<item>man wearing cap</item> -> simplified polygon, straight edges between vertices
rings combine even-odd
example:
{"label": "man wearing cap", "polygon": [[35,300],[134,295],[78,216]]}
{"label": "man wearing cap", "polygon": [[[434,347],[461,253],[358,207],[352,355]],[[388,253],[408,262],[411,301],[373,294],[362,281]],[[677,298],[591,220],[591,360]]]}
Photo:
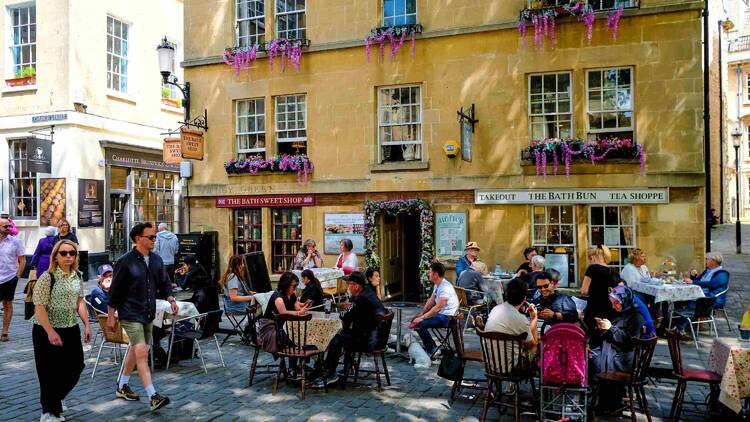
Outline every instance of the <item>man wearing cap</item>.
{"label": "man wearing cap", "polygon": [[[376,315],[380,310],[384,311],[383,305],[375,295],[362,294],[367,288],[367,282],[363,273],[356,271],[342,278],[347,282],[348,292],[352,295],[351,305],[339,313],[343,327],[342,331],[333,338],[329,344],[328,353],[324,364],[325,368],[325,383],[331,384],[339,380],[336,369],[343,350],[368,351],[376,345],[378,321]],[[314,386],[320,388],[324,387],[324,382],[321,378]]]}
{"label": "man wearing cap", "polygon": [[478,260],[478,254],[481,250],[476,242],[468,242],[465,249],[466,251],[466,255],[462,256],[457,262],[455,271],[457,279],[460,277],[461,273],[466,270],[471,268],[472,264]]}
{"label": "man wearing cap", "polygon": [[112,266],[108,264],[105,264],[98,267],[98,285],[91,291],[91,304],[95,309],[103,314],[108,313],[108,294],[112,279],[113,270]]}

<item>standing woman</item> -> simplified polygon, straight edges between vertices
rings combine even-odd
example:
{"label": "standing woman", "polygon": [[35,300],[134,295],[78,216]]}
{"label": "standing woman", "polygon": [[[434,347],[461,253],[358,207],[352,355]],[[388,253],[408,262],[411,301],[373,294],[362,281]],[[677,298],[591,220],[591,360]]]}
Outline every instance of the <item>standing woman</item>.
{"label": "standing woman", "polygon": [[305,270],[313,268],[321,268],[323,264],[322,258],[316,247],[316,242],[311,239],[307,239],[304,243],[294,260],[294,270]]}
{"label": "standing woman", "polygon": [[340,251],[341,253],[337,259],[335,268],[340,269],[347,275],[354,271],[358,270],[358,260],[356,254],[352,253],[353,248],[353,244],[351,240],[347,238],[345,238],[340,241]]}
{"label": "standing woman", "polygon": [[90,342],[91,332],[85,303],[83,282],[78,272],[78,245],[70,240],[62,240],[54,246],[51,254],[49,270],[39,278],[34,289],[33,298],[35,313],[31,320],[33,324],[32,335],[36,366],[40,387],[40,400],[42,407],[42,420],[58,421],[62,419],[62,402],[77,383],[84,366],[81,335],[76,312],[85,326],[85,341]]}
{"label": "standing woman", "polygon": [[71,230],[71,226],[67,220],[63,218],[58,221],[58,233],[53,240],[56,245],[60,240],[69,240],[75,243],[75,244],[79,244],[77,237]]}
{"label": "standing woman", "polygon": [[618,281],[607,265],[611,259],[611,252],[607,246],[602,245],[587,249],[586,254],[589,265],[586,270],[581,289],[581,294],[588,297],[587,303],[584,316],[584,322],[589,332],[594,347],[598,346],[601,339],[600,332],[596,328],[595,318],[605,319],[609,317],[612,309],[612,306],[609,299],[609,289],[616,287]]}
{"label": "standing woman", "polygon": [[51,226],[44,228],[45,238],[40,239],[31,260],[31,267],[36,269],[37,277],[48,270],[49,268],[51,252],[55,244],[54,240],[55,236],[55,228]]}

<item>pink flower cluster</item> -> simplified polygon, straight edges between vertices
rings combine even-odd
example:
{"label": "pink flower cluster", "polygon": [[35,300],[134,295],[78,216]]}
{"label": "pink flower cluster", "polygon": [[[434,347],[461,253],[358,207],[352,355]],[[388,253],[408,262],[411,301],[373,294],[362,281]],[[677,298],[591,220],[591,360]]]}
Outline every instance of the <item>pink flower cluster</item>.
{"label": "pink flower cluster", "polygon": [[256,45],[246,50],[242,49],[238,49],[234,51],[231,49],[226,49],[222,56],[224,63],[235,68],[235,73],[238,77],[242,69],[246,69],[249,72],[251,65],[257,59],[258,46]]}
{"label": "pink flower cluster", "polygon": [[280,56],[281,60],[281,66],[283,72],[286,69],[287,61],[291,61],[296,71],[299,71],[300,62],[302,57],[303,42],[301,40],[291,39],[285,39],[275,39],[269,42],[267,50],[271,67],[273,67],[273,62],[275,57]]}
{"label": "pink flower cluster", "polygon": [[248,173],[254,175],[261,171],[278,172],[291,172],[297,174],[297,180],[299,184],[308,184],[309,175],[313,172],[314,167],[312,162],[306,155],[302,154],[291,155],[284,154],[267,159],[261,156],[253,156],[242,159],[232,159],[225,163],[225,169],[228,174],[239,174]]}
{"label": "pink flower cluster", "polygon": [[419,28],[408,25],[404,26],[389,27],[384,29],[378,29],[374,30],[365,37],[365,48],[368,64],[370,60],[371,50],[373,45],[378,45],[380,49],[380,57],[382,62],[384,55],[386,41],[390,44],[392,62],[395,61],[397,52],[401,49],[407,37],[411,37],[411,47],[410,49],[412,61],[414,59],[415,45],[415,38]]}
{"label": "pink flower cluster", "polygon": [[622,157],[638,157],[639,161],[640,173],[643,174],[645,170],[645,152],[643,146],[634,144],[631,139],[614,137],[585,142],[578,139],[566,140],[554,138],[531,141],[528,151],[535,163],[537,176],[542,175],[546,177],[546,170],[549,156],[553,162],[554,175],[558,175],[558,166],[561,159],[565,167],[566,176],[570,174],[570,165],[573,157],[581,157],[589,160],[594,164],[604,160],[612,154]]}
{"label": "pink flower cluster", "polygon": [[[524,47],[526,46],[527,22],[530,22],[534,27],[534,45],[537,47],[543,47],[545,37],[549,37],[550,43],[554,47],[556,32],[556,19],[561,16],[580,16],[586,28],[586,38],[590,44],[593,34],[593,29],[596,18],[593,8],[581,1],[578,1],[572,5],[546,7],[537,9],[525,9],[521,11],[517,28],[523,40]],[[620,20],[623,14],[624,9],[624,5],[621,3],[615,12],[607,14],[607,25],[614,39],[616,39]]]}

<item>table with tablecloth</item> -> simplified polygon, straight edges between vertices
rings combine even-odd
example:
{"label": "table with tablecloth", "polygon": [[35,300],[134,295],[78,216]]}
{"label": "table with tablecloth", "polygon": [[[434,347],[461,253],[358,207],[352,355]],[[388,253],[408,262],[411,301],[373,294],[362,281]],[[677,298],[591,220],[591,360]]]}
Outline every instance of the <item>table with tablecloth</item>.
{"label": "table with tablecloth", "polygon": [[[169,319],[174,316],[171,313],[171,305],[167,300],[156,299],[156,316],[153,324],[160,328],[164,319]],[[200,314],[200,313],[192,302],[181,301],[177,301],[178,311],[177,318],[194,317]]]}
{"label": "table with tablecloth", "polygon": [[[323,289],[329,289],[336,288],[338,284],[338,279],[344,276],[344,272],[342,270],[334,268],[312,268],[311,270],[315,276],[319,281]],[[301,280],[301,270],[293,270],[292,272]]]}
{"label": "table with tablecloth", "polygon": [[750,343],[732,339],[721,338],[714,340],[709,357],[709,370],[721,374],[722,378],[720,389],[719,401],[737,413],[741,411],[743,399],[750,398]]}
{"label": "table with tablecloth", "polygon": [[[332,313],[327,315],[323,312],[308,312],[313,316],[311,320],[307,321],[307,331],[306,344],[315,346],[320,350],[326,350],[331,340],[342,328],[342,323],[337,313]],[[285,329],[287,335],[294,337],[296,330],[289,324],[296,324],[299,322],[287,322]]]}
{"label": "table with tablecloth", "polygon": [[704,298],[705,294],[700,286],[693,284],[676,283],[670,284],[660,284],[634,281],[627,284],[631,289],[637,292],[654,297],[654,302],[656,303],[665,301],[670,303],[695,300],[700,298]]}
{"label": "table with tablecloth", "polygon": [[500,277],[492,275],[487,275],[482,277],[482,280],[480,284],[480,289],[488,294],[491,300],[500,305],[503,301],[503,294],[505,287],[512,278],[505,276]]}

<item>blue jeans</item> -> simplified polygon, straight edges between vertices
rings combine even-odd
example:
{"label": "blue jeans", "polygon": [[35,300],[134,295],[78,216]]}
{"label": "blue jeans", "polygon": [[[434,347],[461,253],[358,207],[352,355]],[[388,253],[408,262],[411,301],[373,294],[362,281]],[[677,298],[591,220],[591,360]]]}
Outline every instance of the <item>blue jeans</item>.
{"label": "blue jeans", "polygon": [[428,354],[432,354],[435,348],[437,347],[428,330],[430,328],[439,328],[448,327],[449,321],[448,315],[439,314],[423,321],[416,327],[416,329]]}

